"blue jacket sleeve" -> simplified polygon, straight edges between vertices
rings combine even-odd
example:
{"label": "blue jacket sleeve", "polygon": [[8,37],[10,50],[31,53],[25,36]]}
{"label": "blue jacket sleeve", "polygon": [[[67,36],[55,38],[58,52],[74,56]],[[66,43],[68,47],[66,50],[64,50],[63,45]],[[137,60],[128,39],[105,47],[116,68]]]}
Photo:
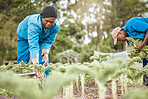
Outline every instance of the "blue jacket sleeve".
{"label": "blue jacket sleeve", "polygon": [[41,44],[41,49],[46,49],[47,50],[47,54],[48,53],[52,44],[55,40],[56,36],[59,31],[59,26],[57,26],[53,29],[51,29],[51,31],[50,35],[45,38],[44,39]]}
{"label": "blue jacket sleeve", "polygon": [[32,22],[31,21],[28,25],[28,41],[30,49],[30,51],[31,59],[36,58],[38,59],[39,57],[39,42],[38,44],[39,40],[39,26],[36,24]]}

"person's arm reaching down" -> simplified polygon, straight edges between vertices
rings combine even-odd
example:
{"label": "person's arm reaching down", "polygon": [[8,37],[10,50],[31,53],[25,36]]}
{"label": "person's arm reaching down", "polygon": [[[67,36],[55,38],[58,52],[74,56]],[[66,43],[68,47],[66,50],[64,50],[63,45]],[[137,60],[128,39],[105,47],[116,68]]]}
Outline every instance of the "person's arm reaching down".
{"label": "person's arm reaching down", "polygon": [[58,33],[59,29],[59,27],[55,27],[57,28],[53,29],[51,35],[47,38],[45,38],[41,45],[42,53],[43,61],[44,61],[46,62],[42,65],[46,66],[48,62],[48,54],[51,46],[54,41],[55,41],[56,35]]}
{"label": "person's arm reaching down", "polygon": [[145,46],[148,41],[148,31],[146,31],[145,37],[142,43],[136,44],[137,45],[136,50],[138,52]]}

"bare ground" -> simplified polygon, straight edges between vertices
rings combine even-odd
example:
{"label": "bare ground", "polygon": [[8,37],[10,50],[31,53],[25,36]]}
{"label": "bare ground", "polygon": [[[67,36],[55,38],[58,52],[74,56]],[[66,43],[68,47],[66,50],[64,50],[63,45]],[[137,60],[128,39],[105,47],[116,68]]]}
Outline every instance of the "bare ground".
{"label": "bare ground", "polygon": [[[73,99],[93,99],[98,99],[98,89],[97,85],[93,82],[89,82],[85,84],[84,95],[84,97],[82,98],[81,91],[81,87],[79,87],[79,92],[78,92],[76,87],[74,87],[73,92]],[[111,86],[111,81],[108,81],[107,84],[107,86],[106,99],[113,99],[112,96],[112,92],[111,88],[112,84]],[[118,81],[116,82],[117,88],[117,99],[122,99],[121,85],[120,81]],[[61,91],[60,95],[54,98],[57,99],[66,99],[66,96],[62,94],[64,93]],[[141,85],[137,86],[136,87],[140,87],[146,89],[144,88],[148,88],[148,86],[139,86]],[[128,89],[132,87],[134,87],[136,86],[134,85],[128,85]]]}

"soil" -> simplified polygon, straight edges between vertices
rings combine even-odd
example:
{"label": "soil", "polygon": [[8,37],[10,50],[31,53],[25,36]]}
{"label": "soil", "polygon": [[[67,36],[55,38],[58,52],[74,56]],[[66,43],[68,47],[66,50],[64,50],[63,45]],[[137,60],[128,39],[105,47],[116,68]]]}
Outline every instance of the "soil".
{"label": "soil", "polygon": [[[81,87],[79,87],[79,92],[78,92],[76,87],[74,87],[73,92],[73,99],[93,99],[98,99],[98,88],[96,84],[94,83],[96,82],[88,82],[85,84],[84,93],[84,97],[82,98],[81,93]],[[111,88],[112,84],[111,86],[111,81],[108,81],[107,84],[107,86],[106,99],[113,99],[112,96],[112,92]],[[124,99],[122,97],[121,86],[121,82],[119,81],[116,82],[117,88],[117,99]],[[62,94],[64,92],[61,91],[60,95],[54,98],[57,99],[66,99],[66,96]],[[140,87],[146,89],[144,88],[148,88],[148,86],[139,86],[141,85],[137,86],[136,87]],[[134,85],[128,85],[128,89],[132,87],[134,87],[136,86]]]}

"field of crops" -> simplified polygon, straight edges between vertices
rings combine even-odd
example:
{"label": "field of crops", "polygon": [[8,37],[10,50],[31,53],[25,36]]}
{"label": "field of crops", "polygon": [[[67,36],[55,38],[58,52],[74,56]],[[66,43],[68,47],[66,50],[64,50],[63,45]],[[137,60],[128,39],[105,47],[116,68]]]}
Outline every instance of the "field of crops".
{"label": "field of crops", "polygon": [[[84,64],[78,63],[68,63],[64,64],[58,63],[54,64],[50,63],[48,67],[44,67],[41,65],[37,65],[26,64],[22,63],[18,64],[9,63],[7,66],[5,65],[0,66],[0,86],[1,90],[0,91],[0,95],[11,98],[15,96],[19,99],[99,99],[147,99],[148,97],[148,88],[143,86],[142,85],[142,77],[144,74],[148,74],[148,65],[144,68],[136,68],[131,65],[135,64],[137,62],[141,62],[141,58],[137,57],[124,61],[120,60],[122,59],[117,59],[109,63],[105,63],[102,61],[106,61],[109,56],[108,54],[100,54],[97,56],[93,56],[89,58],[92,60],[97,60],[90,63],[88,62],[82,63]],[[16,74],[19,74],[33,72],[34,72],[34,67],[38,67],[42,72],[43,75],[41,79],[31,79],[27,77],[21,77]],[[48,77],[45,76],[44,71],[49,68],[50,73]]]}

